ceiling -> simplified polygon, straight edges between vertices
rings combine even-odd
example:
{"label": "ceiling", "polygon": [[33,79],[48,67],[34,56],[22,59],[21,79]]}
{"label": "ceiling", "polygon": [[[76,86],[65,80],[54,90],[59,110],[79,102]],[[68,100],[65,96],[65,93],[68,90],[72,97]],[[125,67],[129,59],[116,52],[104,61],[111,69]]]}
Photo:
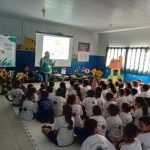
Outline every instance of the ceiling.
{"label": "ceiling", "polygon": [[[150,0],[0,0],[0,14],[3,15],[17,17],[24,19],[27,18],[39,20],[44,20],[49,22],[53,22],[70,25],[79,27],[84,28],[90,30],[101,32],[106,31],[122,29],[135,28],[141,27],[150,26]],[[43,17],[42,10],[44,6],[46,10],[45,17]]]}

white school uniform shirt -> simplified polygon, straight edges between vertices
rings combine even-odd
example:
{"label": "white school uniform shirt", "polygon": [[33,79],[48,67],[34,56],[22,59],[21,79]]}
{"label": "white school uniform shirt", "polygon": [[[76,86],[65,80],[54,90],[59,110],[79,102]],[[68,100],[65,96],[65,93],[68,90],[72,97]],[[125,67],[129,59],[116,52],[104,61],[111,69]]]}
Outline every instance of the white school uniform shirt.
{"label": "white school uniform shirt", "polygon": [[127,95],[129,96],[125,96],[126,99],[128,104],[131,105],[133,104],[133,100],[131,94]]}
{"label": "white school uniform shirt", "polygon": [[19,103],[20,105],[20,102],[22,98],[22,97],[24,94],[23,90],[19,88],[15,89],[13,89],[8,92],[7,95],[10,96],[11,96],[12,100],[12,104],[18,105]]}
{"label": "white school uniform shirt", "polygon": [[73,94],[76,95],[77,95],[76,89],[75,91],[74,89],[69,92],[68,90],[68,96]]}
{"label": "white school uniform shirt", "polygon": [[[138,119],[143,116],[143,112],[142,108],[137,108],[134,113],[133,115],[134,119],[135,126],[136,124],[138,127]],[[150,115],[150,108],[148,108],[148,115]]]}
{"label": "white school uniform shirt", "polygon": [[105,102],[106,102],[103,98],[99,97],[101,98],[97,98],[97,105],[100,106],[102,113],[103,111],[103,107]]}
{"label": "white school uniform shirt", "polygon": [[132,120],[132,116],[130,112],[129,113],[121,112],[120,115],[121,121],[122,119],[123,127],[124,127],[129,123],[131,123],[133,119]]}
{"label": "white school uniform shirt", "polygon": [[127,103],[127,100],[125,96],[121,96],[123,97],[118,97],[116,100],[118,106],[121,107],[123,103]]}
{"label": "white school uniform shirt", "polygon": [[85,86],[87,87],[83,87],[81,88],[82,98],[83,99],[87,97],[87,94],[88,90],[91,90],[91,86]]}
{"label": "white school uniform shirt", "polygon": [[55,93],[53,92],[48,94],[48,99],[50,99],[50,100],[55,97]]}
{"label": "white school uniform shirt", "polygon": [[132,96],[132,104],[134,107],[135,103],[135,100],[137,96],[138,98],[138,94],[134,95],[130,95]]}
{"label": "white school uniform shirt", "polygon": [[137,139],[135,139],[135,141],[131,143],[127,143],[123,145],[122,145],[120,150],[142,150],[141,144],[139,140]]}
{"label": "white school uniform shirt", "polygon": [[79,85],[80,89],[83,88],[83,85],[81,84]]}
{"label": "white school uniform shirt", "polygon": [[34,100],[35,102],[39,101],[39,97],[37,93],[34,93]]}
{"label": "white school uniform shirt", "polygon": [[84,115],[83,114],[82,108],[81,105],[76,104],[72,104],[74,105],[70,105],[72,106],[72,110],[73,114],[77,115],[74,117],[75,124],[73,125],[76,127],[83,127],[83,122],[80,116]]}
{"label": "white school uniform shirt", "polygon": [[[37,111],[36,103],[33,102],[29,100],[26,100],[23,102],[22,111],[20,115],[20,117],[23,121],[24,120],[28,121],[33,119],[34,115]],[[24,110],[25,109],[27,110]]]}
{"label": "white school uniform shirt", "polygon": [[53,106],[54,112],[54,116],[57,117],[62,115],[63,113],[63,107],[66,102],[66,99],[60,96],[56,96],[50,99],[51,100],[52,100],[54,104],[54,108]]}
{"label": "white school uniform shirt", "polygon": [[119,115],[115,115],[117,116],[111,116],[106,119],[106,125],[108,133],[108,135],[109,139],[113,142],[117,142],[121,140],[123,135],[123,126],[122,121]]}
{"label": "white school uniform shirt", "polygon": [[97,100],[93,97],[89,97],[85,98],[82,102],[82,104],[85,108],[86,114],[89,118],[90,117],[93,115],[93,106],[97,105]]}
{"label": "white school uniform shirt", "polygon": [[102,90],[102,91],[101,95],[104,100],[106,100],[106,95],[109,91],[107,88],[106,90]]}
{"label": "white school uniform shirt", "polygon": [[102,116],[106,119],[109,115],[108,109],[109,105],[114,104],[116,105],[117,103],[114,101],[106,101],[103,106],[103,111]]}
{"label": "white school uniform shirt", "polygon": [[141,92],[139,95],[140,97],[147,98],[145,97],[150,98],[150,92],[148,91],[146,92]]}
{"label": "white school uniform shirt", "polygon": [[98,115],[100,116],[93,116],[89,118],[96,120],[98,124],[99,125],[97,125],[99,130],[99,134],[105,136],[106,132],[106,122],[104,118],[105,117]]}
{"label": "white school uniform shirt", "polygon": [[142,86],[138,86],[138,88],[137,88],[139,95],[141,92]]}
{"label": "white school uniform shirt", "polygon": [[68,88],[67,89],[69,95],[73,89],[74,91],[74,88],[73,87],[70,87]]}
{"label": "white school uniform shirt", "polygon": [[[64,116],[59,117],[57,118],[55,123],[54,125],[54,129],[58,131],[57,134],[57,141],[59,146],[67,146],[72,144],[74,140],[74,133],[73,129],[69,130],[68,129],[68,123],[66,121]],[[74,129],[74,120],[72,116],[73,126]]]}
{"label": "white school uniform shirt", "polygon": [[146,133],[139,134],[137,138],[138,138],[142,146],[142,150],[150,150],[150,132]]}
{"label": "white school uniform shirt", "polygon": [[102,135],[94,134],[96,135],[89,136],[83,143],[80,150],[95,150],[99,149],[106,150],[116,150],[114,146],[103,136]]}

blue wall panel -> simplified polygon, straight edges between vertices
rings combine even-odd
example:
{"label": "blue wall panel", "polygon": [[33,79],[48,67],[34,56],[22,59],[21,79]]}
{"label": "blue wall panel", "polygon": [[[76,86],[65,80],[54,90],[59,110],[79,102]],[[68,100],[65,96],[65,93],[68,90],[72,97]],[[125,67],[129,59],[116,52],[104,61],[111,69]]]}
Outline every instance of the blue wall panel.
{"label": "blue wall panel", "polygon": [[[95,56],[91,55],[89,58],[89,62],[72,62],[72,63],[71,67],[68,67],[67,70],[67,74],[75,73],[75,69],[78,67],[84,68],[83,67],[91,69],[95,68],[98,69],[99,69],[104,72],[103,77],[106,78],[107,78],[110,73],[110,70],[105,68],[106,57],[104,56]],[[34,52],[22,51],[16,51],[16,68],[11,68],[9,69],[14,69],[18,72],[23,71],[24,67],[27,66],[28,66],[32,69],[40,69],[34,67],[35,54]],[[130,82],[128,81],[134,80],[141,79],[143,82],[148,83],[150,82],[150,76],[143,76],[125,73],[123,73],[125,83],[126,82]],[[54,70],[58,70],[60,73],[61,69],[62,68],[54,68]]]}

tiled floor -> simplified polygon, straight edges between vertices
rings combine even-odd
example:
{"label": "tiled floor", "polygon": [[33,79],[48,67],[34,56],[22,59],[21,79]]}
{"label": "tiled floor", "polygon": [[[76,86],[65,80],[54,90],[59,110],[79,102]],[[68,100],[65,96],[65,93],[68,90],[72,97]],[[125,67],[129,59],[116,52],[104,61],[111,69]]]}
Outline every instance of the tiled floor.
{"label": "tiled floor", "polygon": [[33,146],[32,146],[31,142],[26,134],[24,129],[22,125],[16,116],[11,106],[7,100],[6,100],[4,96],[0,96],[0,150],[34,150]]}
{"label": "tiled floor", "polygon": [[[29,138],[25,132],[25,130],[20,122],[16,116],[11,106],[7,100],[6,101],[5,97],[0,95],[0,150],[34,150],[34,148]],[[33,85],[38,89],[39,89],[40,85],[39,83]],[[55,87],[58,87],[59,85],[59,83],[57,83],[56,82]],[[69,85],[67,82],[67,86]]]}

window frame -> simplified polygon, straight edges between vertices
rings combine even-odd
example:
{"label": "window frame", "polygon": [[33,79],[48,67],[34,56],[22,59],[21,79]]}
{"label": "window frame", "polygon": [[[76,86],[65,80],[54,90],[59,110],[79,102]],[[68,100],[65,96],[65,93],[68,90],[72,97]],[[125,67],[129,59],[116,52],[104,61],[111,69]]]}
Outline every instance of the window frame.
{"label": "window frame", "polygon": [[[107,70],[109,66],[107,66],[107,62],[109,50],[112,49],[122,49],[120,50],[125,49],[126,51],[124,61],[125,61],[124,64],[124,68],[122,70],[123,73],[126,73],[146,76],[150,75],[150,49],[149,47],[109,47],[109,45],[106,49],[106,58],[105,67]],[[128,56],[131,49],[131,54],[130,58],[131,57],[129,61],[133,60],[131,59],[134,58],[134,63],[130,64],[129,70],[127,67],[128,63]],[[148,66],[147,68],[143,66],[142,71],[139,71],[140,67],[140,63],[142,63],[141,61],[143,61],[143,65],[144,64],[146,63],[146,59],[148,62],[147,61]],[[141,60],[142,58],[141,59],[142,50],[144,51],[143,54],[144,52],[144,56],[143,60]],[[137,59],[136,58],[137,55],[138,57],[137,50],[141,51],[139,53],[139,59]],[[136,61],[138,60],[138,66],[136,65]],[[132,68],[134,69],[131,69],[131,65],[133,65]],[[132,54],[134,54],[134,57],[132,57]],[[134,48],[135,52],[132,51]],[[114,53],[113,55],[113,60],[114,58]],[[147,71],[143,71],[146,69],[147,69]],[[135,67],[137,67],[137,70],[136,69]],[[149,56],[147,56],[148,54]]]}

